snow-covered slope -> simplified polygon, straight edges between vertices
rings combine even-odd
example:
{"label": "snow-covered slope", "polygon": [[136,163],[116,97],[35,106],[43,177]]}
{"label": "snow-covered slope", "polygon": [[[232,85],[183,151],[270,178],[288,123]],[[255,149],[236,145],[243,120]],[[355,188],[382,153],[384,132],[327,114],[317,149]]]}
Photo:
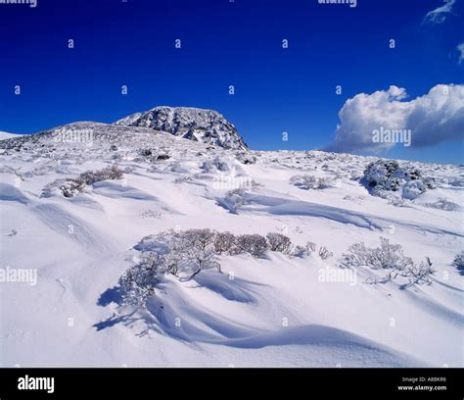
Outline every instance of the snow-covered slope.
{"label": "snow-covered slope", "polygon": [[[464,248],[463,209],[464,169],[459,166],[401,162],[421,170],[423,176],[434,177],[435,187],[410,200],[396,196],[374,197],[363,181],[363,170],[376,159],[320,152],[265,152],[229,150],[145,127],[88,123],[73,124],[40,134],[0,141],[0,271],[24,271],[37,272],[37,282],[0,282],[0,366],[8,366],[290,366],[340,367],[362,366],[464,366],[463,341],[463,277],[452,264],[454,256]],[[135,247],[143,237],[169,230],[182,231],[191,228],[208,228],[237,234],[282,232],[298,245],[313,241],[316,251],[301,257],[272,252],[259,259],[246,254],[219,257],[223,273],[213,269],[200,272],[193,280],[184,282],[171,275],[164,276],[144,311],[122,304],[119,277],[139,260]],[[403,247],[404,253],[418,262],[428,255],[435,271],[428,284],[417,284],[404,288],[399,280],[375,281],[369,268],[342,269],[339,262],[352,244],[363,241],[369,247],[377,247],[382,236]],[[65,197],[60,189],[88,170],[99,170],[115,164],[124,173],[123,179],[103,180],[86,186],[72,197]],[[334,255],[323,260],[319,254],[324,246]]]}
{"label": "snow-covered slope", "polygon": [[22,135],[11,133],[0,131],[0,140],[13,138],[21,136]]}
{"label": "snow-covered slope", "polygon": [[234,149],[245,149],[246,145],[234,125],[225,119],[224,116],[215,111],[203,109],[182,107],[165,107],[161,106],[142,113],[135,113],[116,122],[117,124],[129,126],[145,127],[167,132],[179,136],[204,143],[217,145],[225,148]]}

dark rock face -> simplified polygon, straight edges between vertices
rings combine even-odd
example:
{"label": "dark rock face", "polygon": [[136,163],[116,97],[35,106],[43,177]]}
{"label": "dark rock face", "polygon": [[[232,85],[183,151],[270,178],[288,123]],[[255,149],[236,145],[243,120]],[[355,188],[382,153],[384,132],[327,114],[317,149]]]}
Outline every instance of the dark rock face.
{"label": "dark rock face", "polygon": [[157,107],[146,112],[133,114],[116,122],[119,125],[143,127],[167,132],[177,136],[204,143],[214,145],[228,149],[247,149],[247,147],[234,125],[228,121],[219,113],[215,111],[195,108],[190,108],[180,107],[176,108],[168,107]]}

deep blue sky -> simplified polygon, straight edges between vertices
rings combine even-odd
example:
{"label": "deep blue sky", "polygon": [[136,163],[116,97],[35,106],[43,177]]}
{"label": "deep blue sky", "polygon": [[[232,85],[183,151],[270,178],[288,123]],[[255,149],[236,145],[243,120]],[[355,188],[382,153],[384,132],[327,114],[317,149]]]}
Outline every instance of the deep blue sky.
{"label": "deep blue sky", "polygon": [[[38,8],[21,5],[0,5],[0,130],[27,133],[78,120],[113,121],[132,112],[145,110],[158,105],[187,106],[217,109],[233,122],[251,147],[257,149],[310,149],[327,145],[333,137],[338,120],[337,114],[346,99],[358,93],[386,89],[392,84],[405,87],[412,98],[424,94],[437,83],[464,83],[464,63],[458,65],[455,47],[464,41],[464,17],[451,16],[446,24],[426,25],[421,23],[426,13],[442,4],[442,0],[358,0],[358,7],[353,9],[345,5],[318,5],[316,0],[222,0],[106,0],[38,0]],[[462,146],[446,143],[439,146],[417,150],[394,150],[387,155],[421,160],[462,162]],[[16,84],[22,85],[22,96],[14,96],[13,89]],[[182,38],[182,50],[173,48],[175,38]],[[281,131],[289,131],[289,142],[281,142]],[[229,84],[236,85],[236,96],[228,96]],[[128,85],[129,95],[121,96],[120,85]],[[389,38],[396,39],[397,49],[388,49]],[[343,84],[343,95],[335,96],[335,87]],[[282,38],[289,39],[289,49],[281,49]],[[66,48],[69,37],[75,40],[75,49]]]}

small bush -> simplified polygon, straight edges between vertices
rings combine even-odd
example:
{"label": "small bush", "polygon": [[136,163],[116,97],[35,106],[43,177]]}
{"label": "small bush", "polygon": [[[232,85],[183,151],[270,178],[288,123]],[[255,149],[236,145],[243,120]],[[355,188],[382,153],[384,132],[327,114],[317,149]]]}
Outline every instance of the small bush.
{"label": "small bush", "polygon": [[162,153],[160,149],[155,149],[146,148],[142,149],[139,149],[138,152],[141,157],[147,161],[152,162],[166,160],[170,159],[170,155],[164,152],[163,151]]}
{"label": "small bush", "polygon": [[152,156],[153,152],[151,149],[139,149],[139,154],[144,157],[148,157]]}
{"label": "small bush", "polygon": [[270,251],[278,252],[286,254],[290,253],[292,247],[292,243],[290,238],[280,233],[268,233],[266,236]]}
{"label": "small bush", "polygon": [[62,193],[64,197],[69,198],[73,197],[80,193],[84,191],[86,186],[85,183],[82,179],[78,178],[76,179],[71,179],[65,180],[61,185],[60,183],[59,188]]}
{"label": "small bush", "polygon": [[215,234],[212,230],[208,229],[189,229],[191,230],[184,231],[182,235],[188,245],[192,247],[197,249],[204,250],[212,244]]}
{"label": "small bush", "polygon": [[405,288],[418,284],[431,284],[431,280],[430,276],[434,273],[431,260],[427,257],[417,265],[410,257],[406,257],[403,253],[402,245],[396,244],[390,244],[389,240],[385,238],[380,238],[381,243],[380,247],[374,248],[369,248],[362,242],[350,246],[349,253],[343,255],[342,258],[341,266],[350,268],[357,267],[367,267],[376,270],[388,271],[388,274],[379,279],[375,277],[372,283],[384,283],[399,277],[407,280],[407,283],[400,287]]}
{"label": "small bush", "polygon": [[118,180],[123,178],[123,171],[116,166],[112,165],[114,166],[107,167],[101,170],[97,171],[88,171],[81,174],[78,179],[82,181],[87,185],[93,185],[94,183],[106,180]]}
{"label": "small bush", "polygon": [[462,252],[456,255],[453,261],[453,264],[458,270],[461,275],[464,275],[464,251],[462,251]]}
{"label": "small bush", "polygon": [[316,189],[316,190],[329,188],[333,186],[333,182],[325,177],[317,177],[310,175],[299,175],[291,178],[290,183],[304,190]]}
{"label": "small bush", "polygon": [[53,189],[57,187],[60,190],[64,197],[70,198],[75,196],[80,193],[84,192],[87,186],[90,186],[97,182],[108,180],[115,180],[123,178],[123,171],[115,166],[111,166],[98,171],[87,171],[83,173],[76,178],[70,178],[63,180],[58,180],[48,185],[43,189],[42,194],[43,197],[49,197],[51,194]]}
{"label": "small bush", "polygon": [[175,178],[174,183],[176,184],[189,183],[193,182],[193,178],[190,176],[183,176]]}
{"label": "small bush", "polygon": [[367,248],[363,242],[361,242],[354,244],[348,249],[349,253],[342,255],[342,264],[347,267],[352,267],[367,266],[373,269],[395,269],[401,271],[414,264],[413,263],[412,259],[404,256],[402,246],[398,244],[396,245],[390,244],[389,240],[381,237],[380,240],[381,244],[380,247],[374,248]]}
{"label": "small bush", "polygon": [[295,257],[304,257],[309,255],[315,252],[317,247],[315,243],[311,242],[307,242],[304,246],[299,245],[295,246],[292,250],[291,255]]}
{"label": "small bush", "polygon": [[324,261],[333,256],[333,252],[329,251],[326,247],[322,246],[321,246],[318,253],[319,257]]}
{"label": "small bush", "polygon": [[391,193],[397,193],[397,196],[406,199],[413,200],[429,189],[433,189],[436,187],[433,178],[423,177],[420,170],[410,165],[400,165],[397,161],[387,160],[379,160],[369,164],[364,172],[364,180],[372,195],[385,198],[389,197]]}
{"label": "small bush", "polygon": [[404,185],[402,189],[402,197],[405,199],[412,200],[416,198],[427,190],[427,187],[425,183],[421,180],[414,180],[406,183]]}
{"label": "small bush", "polygon": [[214,159],[204,161],[200,167],[203,171],[207,173],[219,171],[222,172],[228,172],[232,169],[232,165],[230,161],[228,161],[224,160],[219,157],[215,157]]}
{"label": "small bush", "polygon": [[236,240],[236,236],[229,232],[218,232],[215,237],[214,244],[215,252],[218,254],[225,254],[232,255],[237,253]]}
{"label": "small bush", "polygon": [[167,244],[170,249],[169,253],[166,257],[168,264],[168,271],[179,277],[181,281],[186,281],[190,280],[200,272],[205,269],[214,268],[220,269],[220,264],[216,261],[214,249],[214,239],[215,233],[208,229],[193,229],[182,232],[176,233],[171,233]]}
{"label": "small bush", "polygon": [[432,283],[431,276],[434,272],[430,258],[426,257],[424,261],[417,265],[413,263],[412,265],[408,266],[406,275],[408,276],[409,282],[407,285],[403,285],[403,287],[409,287],[418,284],[418,285],[422,284],[426,284],[430,285]]}
{"label": "small bush", "polygon": [[124,273],[119,280],[119,284],[121,288],[123,303],[131,305],[145,307],[146,303],[151,297],[155,295],[155,287],[160,281],[162,276],[165,272],[163,269],[164,263],[159,255],[153,252],[149,252],[141,255],[139,262]]}
{"label": "small bush", "polygon": [[268,249],[268,244],[265,238],[258,234],[245,234],[237,237],[236,242],[237,248],[242,252],[248,253],[255,257],[263,257],[265,253]]}
{"label": "small bush", "polygon": [[236,156],[237,160],[246,165],[249,164],[255,164],[257,160],[256,156],[253,155],[249,153],[241,152],[242,153],[237,153]]}
{"label": "small bush", "polygon": [[246,200],[246,192],[242,188],[238,188],[227,192],[225,197],[222,201],[222,205],[233,214],[237,214],[239,209],[245,205],[247,201]]}

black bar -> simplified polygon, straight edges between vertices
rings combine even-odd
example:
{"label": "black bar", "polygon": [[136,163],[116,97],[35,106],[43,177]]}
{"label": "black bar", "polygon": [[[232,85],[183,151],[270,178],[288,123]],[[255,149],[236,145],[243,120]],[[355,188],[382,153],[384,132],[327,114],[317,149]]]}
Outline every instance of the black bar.
{"label": "black bar", "polygon": [[[290,369],[133,369],[129,368],[109,369],[40,369],[16,368],[14,369],[0,369],[0,400],[23,399],[67,399],[71,398],[90,399],[126,398],[132,400],[146,393],[143,397],[156,398],[161,396],[177,398],[184,394],[192,398],[205,396],[217,398],[236,396],[240,396],[240,400],[253,394],[256,389],[261,392],[260,399],[267,393],[287,399],[296,396],[307,399],[319,399],[334,395],[356,399],[360,397],[370,398],[385,397],[389,399],[405,398],[464,399],[464,369]],[[31,384],[27,390],[18,390],[19,378],[24,387],[25,382],[31,382],[30,378],[54,378],[53,393],[50,385],[46,385],[46,380],[34,381],[36,386],[42,384],[41,390],[31,390]]]}

